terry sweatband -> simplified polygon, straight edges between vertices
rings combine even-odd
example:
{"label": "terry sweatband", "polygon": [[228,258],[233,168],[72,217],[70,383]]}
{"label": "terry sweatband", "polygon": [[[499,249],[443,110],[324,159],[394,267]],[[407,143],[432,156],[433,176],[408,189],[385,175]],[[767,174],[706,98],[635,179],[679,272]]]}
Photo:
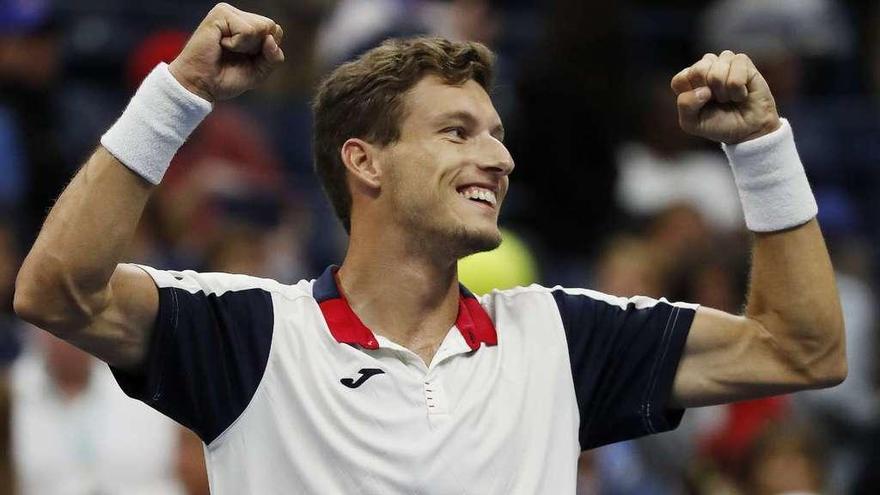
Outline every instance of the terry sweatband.
{"label": "terry sweatband", "polygon": [[101,145],[127,167],[154,185],[159,184],[176,152],[192,132],[212,109],[212,103],[191,92],[181,85],[170,72],[166,63],[159,63],[144,80],[119,119],[101,138]]}
{"label": "terry sweatband", "polygon": [[782,126],[773,132],[755,139],[733,145],[721,145],[731,165],[742,205],[747,227],[754,232],[769,232],[782,230],[804,224],[817,215],[818,208],[796,148],[791,127],[786,119],[781,119]]}

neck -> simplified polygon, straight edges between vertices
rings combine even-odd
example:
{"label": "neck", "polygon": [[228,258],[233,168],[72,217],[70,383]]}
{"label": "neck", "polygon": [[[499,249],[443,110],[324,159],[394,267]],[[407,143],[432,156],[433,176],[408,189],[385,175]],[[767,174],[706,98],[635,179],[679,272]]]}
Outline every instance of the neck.
{"label": "neck", "polygon": [[341,288],[352,308],[364,324],[374,332],[410,349],[425,358],[431,356],[456,320],[458,309],[459,291],[457,273],[457,259],[423,251],[403,233],[396,235],[390,231],[379,235],[365,235],[353,230],[348,252],[344,262],[338,273]]}

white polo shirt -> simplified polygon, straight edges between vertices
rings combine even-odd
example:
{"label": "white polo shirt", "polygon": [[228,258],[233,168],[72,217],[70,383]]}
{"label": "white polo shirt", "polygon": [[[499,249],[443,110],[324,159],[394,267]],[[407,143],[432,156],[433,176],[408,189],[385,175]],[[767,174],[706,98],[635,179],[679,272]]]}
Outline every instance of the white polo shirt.
{"label": "white polo shirt", "polygon": [[334,266],[316,280],[289,285],[242,275],[164,271],[143,267],[159,286],[160,308],[147,359],[139,373],[114,372],[124,390],[195,431],[203,439],[213,495],[270,494],[575,494],[577,460],[580,450],[676,427],[683,412],[668,405],[674,376],[696,306],[646,298],[615,298],[594,291],[533,286],[495,292],[478,299],[462,287],[457,320],[428,367],[415,353],[365,328],[336,286]]}
{"label": "white polo shirt", "polygon": [[64,397],[49,374],[44,356],[38,349],[29,348],[12,366],[10,376],[12,407],[11,413],[12,449],[18,495],[84,495],[107,494],[146,495],[184,495],[184,488],[176,478],[175,467],[179,428],[173,422],[120,393],[109,370],[96,360],[92,366],[87,387],[74,397]]}

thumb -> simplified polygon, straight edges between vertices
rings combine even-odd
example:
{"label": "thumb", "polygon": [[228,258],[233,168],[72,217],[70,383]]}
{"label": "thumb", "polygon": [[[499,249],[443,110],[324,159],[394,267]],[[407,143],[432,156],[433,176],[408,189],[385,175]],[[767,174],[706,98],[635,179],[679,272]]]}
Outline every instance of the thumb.
{"label": "thumb", "polygon": [[690,91],[683,92],[677,96],[677,104],[679,115],[679,120],[682,128],[686,130],[695,128],[699,121],[699,114],[703,107],[708,103],[712,96],[711,90],[707,87],[703,86]]}

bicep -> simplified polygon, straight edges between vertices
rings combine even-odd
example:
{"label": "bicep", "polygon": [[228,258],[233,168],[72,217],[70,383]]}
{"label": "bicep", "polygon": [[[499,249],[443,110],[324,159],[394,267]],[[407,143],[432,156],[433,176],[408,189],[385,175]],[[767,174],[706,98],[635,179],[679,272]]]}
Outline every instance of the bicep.
{"label": "bicep", "polygon": [[119,264],[114,271],[108,285],[108,301],[103,310],[95,316],[85,328],[66,337],[71,343],[113,366],[124,369],[136,368],[143,360],[147,350],[147,344],[157,316],[159,304],[158,290],[152,278],[143,270],[133,265]]}
{"label": "bicep", "polygon": [[801,389],[799,375],[785,358],[786,354],[768,330],[759,321],[700,306],[696,313],[685,345],[685,349],[676,374],[673,386],[673,399],[676,404],[685,407],[696,407],[737,401],[779,394]]}

